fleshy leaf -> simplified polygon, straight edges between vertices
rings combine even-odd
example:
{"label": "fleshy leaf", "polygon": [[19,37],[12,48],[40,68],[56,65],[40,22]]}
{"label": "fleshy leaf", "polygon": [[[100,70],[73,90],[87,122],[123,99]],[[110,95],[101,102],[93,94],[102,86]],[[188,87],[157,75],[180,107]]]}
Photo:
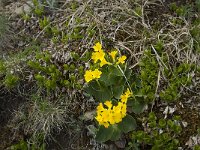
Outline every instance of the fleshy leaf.
{"label": "fleshy leaf", "polygon": [[114,129],[112,128],[114,127],[110,126],[107,128],[103,127],[105,126],[100,126],[98,132],[97,130],[96,139],[98,142],[105,142],[111,139],[111,138],[113,134]]}
{"label": "fleshy leaf", "polygon": [[116,99],[119,99],[122,94],[123,94],[124,86],[125,85],[117,85],[119,86],[115,85],[117,86],[113,86],[113,94]]}
{"label": "fleshy leaf", "polygon": [[110,88],[106,86],[105,85],[103,82],[99,81],[98,82],[96,81],[91,81],[85,89],[86,92],[92,96],[98,101],[99,101],[103,102],[112,98],[112,93]]}
{"label": "fleshy leaf", "polygon": [[112,135],[111,140],[115,141],[119,139],[121,135],[121,131],[118,127],[118,125],[112,125],[113,130],[113,134]]}
{"label": "fleshy leaf", "polygon": [[144,110],[146,106],[146,105],[145,101],[144,96],[140,95],[134,95],[134,98],[130,98],[128,101],[127,105],[131,107],[132,107],[132,111],[137,114],[142,113]]}
{"label": "fleshy leaf", "polygon": [[112,85],[116,83],[116,81],[121,80],[121,79],[123,75],[120,70],[116,67],[112,66],[106,66],[108,67],[104,67],[102,70],[103,73],[102,74],[100,80],[102,81],[108,86]]}
{"label": "fleshy leaf", "polygon": [[119,129],[125,133],[129,133],[128,132],[136,129],[137,125],[135,120],[131,115],[127,115],[124,119],[123,117],[122,123],[121,121],[118,126],[119,126]]}
{"label": "fleshy leaf", "polygon": [[142,113],[143,112],[146,105],[145,100],[144,102],[144,97],[142,96],[137,96],[136,94],[135,99],[134,101],[133,99],[132,108],[133,112],[137,114]]}

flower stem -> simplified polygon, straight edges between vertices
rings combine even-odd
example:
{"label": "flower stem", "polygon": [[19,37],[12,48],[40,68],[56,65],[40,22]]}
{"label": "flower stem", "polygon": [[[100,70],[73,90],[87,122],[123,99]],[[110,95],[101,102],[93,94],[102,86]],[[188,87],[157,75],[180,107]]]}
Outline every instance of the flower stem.
{"label": "flower stem", "polygon": [[100,88],[101,88],[100,82],[96,79],[96,81]]}
{"label": "flower stem", "polygon": [[131,87],[125,74],[124,73],[124,72],[118,64],[117,66],[123,75],[129,88],[132,93],[133,93]]}

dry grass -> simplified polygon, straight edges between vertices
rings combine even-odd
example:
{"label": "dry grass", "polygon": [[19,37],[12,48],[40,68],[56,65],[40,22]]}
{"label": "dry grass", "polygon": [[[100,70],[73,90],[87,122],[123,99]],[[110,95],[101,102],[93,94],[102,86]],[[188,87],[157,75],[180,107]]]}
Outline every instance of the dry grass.
{"label": "dry grass", "polygon": [[13,48],[12,45],[10,45],[11,40],[13,40],[13,35],[12,35],[13,33],[10,28],[9,26],[10,26],[9,22],[6,16],[2,14],[0,14],[0,53],[3,49],[4,50],[7,48]]}
{"label": "dry grass", "polygon": [[[70,6],[74,4],[71,2],[64,3],[62,7],[55,11],[55,12],[52,16],[51,24],[54,26],[58,26],[61,31],[70,35],[73,34],[75,28],[79,27],[80,29],[79,33],[85,36],[84,38],[77,40],[72,39],[65,43],[54,44],[50,41],[46,41],[50,44],[49,49],[55,52],[59,51],[60,52],[70,50],[82,52],[83,54],[87,51],[89,51],[95,41],[101,41],[104,45],[105,49],[116,48],[126,53],[130,53],[130,60],[133,61],[133,65],[139,62],[144,50],[150,48],[151,44],[155,44],[159,41],[164,41],[164,52],[168,54],[175,62],[171,63],[181,62],[185,61],[189,63],[197,62],[199,58],[193,50],[193,46],[194,40],[190,33],[191,27],[192,29],[191,20],[187,20],[183,17],[175,17],[170,14],[163,14],[160,12],[162,17],[165,18],[165,22],[155,29],[155,22],[151,21],[152,16],[149,16],[149,11],[155,11],[153,10],[149,10],[149,7],[155,6],[155,10],[160,7],[164,9],[164,4],[160,1],[151,1],[147,0],[142,2],[136,1],[134,2],[121,0],[119,1],[113,1],[107,2],[102,0],[100,1],[86,1],[76,2],[77,9],[72,9]],[[35,38],[43,37],[43,30],[35,34]],[[92,28],[96,33],[92,36],[88,36],[90,35],[86,32]],[[182,24],[174,24],[173,20],[179,20]]]}
{"label": "dry grass", "polygon": [[65,113],[63,109],[61,109],[57,106],[53,105],[52,103],[47,100],[41,99],[42,98],[32,97],[36,100],[30,100],[32,101],[28,103],[28,106],[22,106],[25,107],[18,110],[20,111],[15,112],[15,116],[14,118],[18,120],[12,120],[17,122],[18,126],[16,126],[16,129],[23,129],[25,134],[27,135],[31,134],[36,135],[39,133],[44,133],[46,137],[48,135],[49,135],[52,128],[56,127],[60,128],[62,124],[64,124],[65,116],[64,118]]}

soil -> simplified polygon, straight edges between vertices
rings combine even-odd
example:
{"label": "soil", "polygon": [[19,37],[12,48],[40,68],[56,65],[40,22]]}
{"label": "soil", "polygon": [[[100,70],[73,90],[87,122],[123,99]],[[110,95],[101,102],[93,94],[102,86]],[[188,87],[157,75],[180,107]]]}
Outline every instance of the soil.
{"label": "soil", "polygon": [[24,98],[17,95],[16,93],[5,91],[4,90],[2,87],[0,90],[0,126],[0,149],[4,149],[9,146],[10,146],[11,143],[15,143],[17,141],[22,138],[22,135],[16,135],[14,138],[13,133],[13,128],[11,127],[9,122],[12,117],[12,113],[20,107],[25,101],[25,99]]}

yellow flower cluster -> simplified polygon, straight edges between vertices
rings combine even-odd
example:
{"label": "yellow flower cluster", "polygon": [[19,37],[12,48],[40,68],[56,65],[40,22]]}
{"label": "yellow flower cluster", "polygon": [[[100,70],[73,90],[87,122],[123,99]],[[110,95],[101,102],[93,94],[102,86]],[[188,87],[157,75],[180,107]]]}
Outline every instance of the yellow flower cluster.
{"label": "yellow flower cluster", "polygon": [[[102,46],[99,42],[94,45],[96,46],[93,46],[94,52],[92,54],[91,59],[95,62],[93,63],[98,63],[96,62],[100,61],[100,67],[101,67],[107,64],[107,65],[111,65],[112,63],[107,61],[105,58],[105,54],[106,55],[102,48]],[[88,69],[85,73],[84,77],[86,82],[90,82],[91,80],[100,78],[100,75],[103,73],[97,69],[93,70],[95,71],[89,70]],[[117,65],[121,63],[121,64],[125,63],[126,57],[125,55],[124,57],[124,55],[118,58],[117,63],[116,60],[116,56],[118,52],[116,50],[111,52],[110,51],[109,56],[112,58],[113,62],[113,63],[117,64]]]}
{"label": "yellow flower cluster", "polygon": [[100,77],[102,73],[102,72],[97,69],[93,70],[95,71],[89,70],[86,71],[84,76],[86,81],[86,82],[90,82],[91,80],[100,78]]}
{"label": "yellow flower cluster", "polygon": [[128,88],[127,91],[123,94],[120,96],[121,100],[122,101],[118,102],[117,106],[113,106],[113,105],[111,101],[108,101],[104,102],[104,105],[107,107],[105,108],[102,103],[99,103],[98,107],[97,108],[97,116],[95,117],[99,124],[99,125],[103,125],[106,129],[110,125],[116,124],[122,121],[122,120],[126,115],[127,110],[127,106],[126,104],[128,99],[132,94]]}
{"label": "yellow flower cluster", "polygon": [[100,60],[100,64],[101,68],[103,65],[110,64],[110,63],[106,61],[105,56],[105,54],[103,50],[102,51],[102,46],[98,41],[98,44],[97,42],[95,46],[93,46],[93,48],[95,52],[92,53],[92,55],[91,60],[92,58],[95,64],[98,60]]}
{"label": "yellow flower cluster", "polygon": [[[93,51],[91,59],[95,62],[93,63],[97,63],[98,60],[100,60],[100,67],[101,67],[107,64],[110,65],[112,64],[106,60],[105,57],[105,53],[102,49],[102,45],[98,42],[94,47],[93,45],[94,53]],[[117,63],[116,63],[117,65],[121,63],[121,64],[125,63],[126,57],[127,56],[121,56],[120,58],[119,56]],[[111,57],[113,61],[114,62],[115,62],[116,56],[118,52],[116,50],[109,53],[109,54]]]}

